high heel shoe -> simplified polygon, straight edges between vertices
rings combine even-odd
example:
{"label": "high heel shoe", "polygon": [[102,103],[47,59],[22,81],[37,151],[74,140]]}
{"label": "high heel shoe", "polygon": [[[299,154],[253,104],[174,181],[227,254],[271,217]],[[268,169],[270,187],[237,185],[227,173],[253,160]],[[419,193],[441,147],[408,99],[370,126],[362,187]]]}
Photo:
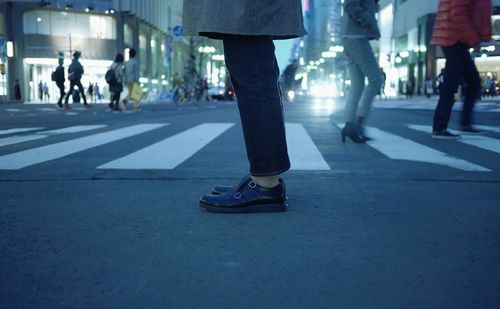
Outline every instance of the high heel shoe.
{"label": "high heel shoe", "polygon": [[342,130],[341,131],[341,137],[342,143],[345,143],[346,139],[346,137],[350,138],[354,143],[365,143],[366,141],[364,137],[359,132],[354,124],[350,122],[346,122],[346,124]]}
{"label": "high heel shoe", "polygon": [[365,117],[363,117],[359,116],[358,118],[357,116],[356,130],[357,130],[359,135],[365,140],[365,142],[373,140],[372,138],[365,135],[364,125],[365,121]]}

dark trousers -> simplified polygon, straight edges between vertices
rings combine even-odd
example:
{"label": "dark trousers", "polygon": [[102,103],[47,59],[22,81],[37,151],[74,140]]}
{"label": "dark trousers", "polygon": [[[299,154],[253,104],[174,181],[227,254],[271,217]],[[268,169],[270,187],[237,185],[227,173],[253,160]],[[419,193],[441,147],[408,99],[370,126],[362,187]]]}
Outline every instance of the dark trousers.
{"label": "dark trousers", "polygon": [[117,92],[112,92],[111,98],[110,107],[115,110],[119,110],[120,109],[119,105],[121,93],[121,91],[115,91]]}
{"label": "dark trousers", "polygon": [[434,114],[433,129],[435,131],[446,130],[449,122],[454,101],[454,96],[458,89],[459,84],[463,81],[467,86],[465,94],[464,103],[461,119],[461,126],[468,126],[472,124],[472,117],[474,105],[479,96],[481,88],[481,83],[479,74],[471,56],[469,52],[469,47],[462,43],[458,43],[450,47],[443,47],[442,49],[446,58],[446,63],[444,71],[444,80],[442,85],[440,85],[440,97]]}
{"label": "dark trousers", "polygon": [[70,96],[73,92],[74,87],[77,86],[81,96],[82,96],[85,106],[87,103],[87,102],[83,86],[82,85],[80,80],[77,81],[71,81],[70,83],[70,87],[68,92],[66,95],[65,100],[65,104],[68,104],[69,98]]}
{"label": "dark trousers", "polygon": [[287,149],[281,92],[278,82],[279,70],[275,56],[275,46],[270,36],[236,36],[228,35],[223,38],[224,51],[226,64],[237,99],[244,136],[248,159],[250,164],[250,174],[254,176],[268,176],[277,175],[289,169],[290,165]]}
{"label": "dark trousers", "polygon": [[60,92],[60,97],[57,104],[60,105],[62,104],[63,99],[65,95],[64,83],[58,83],[60,82],[56,83],[57,86]]}

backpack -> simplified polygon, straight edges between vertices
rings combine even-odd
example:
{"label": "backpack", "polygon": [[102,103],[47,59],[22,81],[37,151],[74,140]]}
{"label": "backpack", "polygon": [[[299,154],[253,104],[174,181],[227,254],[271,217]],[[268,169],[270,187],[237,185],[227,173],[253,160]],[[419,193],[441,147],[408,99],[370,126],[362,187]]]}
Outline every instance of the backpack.
{"label": "backpack", "polygon": [[64,68],[62,67],[57,67],[56,70],[51,73],[51,80],[55,82],[63,82],[65,81],[64,74]]}
{"label": "backpack", "polygon": [[118,80],[115,73],[116,67],[113,69],[108,69],[108,70],[105,74],[105,79],[108,84],[113,85],[118,83]]}

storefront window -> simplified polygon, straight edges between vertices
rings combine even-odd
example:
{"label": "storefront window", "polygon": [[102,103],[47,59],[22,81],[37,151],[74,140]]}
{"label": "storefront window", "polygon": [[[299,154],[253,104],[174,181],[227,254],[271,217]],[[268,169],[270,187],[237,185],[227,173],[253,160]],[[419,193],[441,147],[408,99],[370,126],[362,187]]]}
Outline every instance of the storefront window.
{"label": "storefront window", "polygon": [[492,15],[493,33],[493,39],[496,40],[500,40],[500,15],[494,15],[493,17]]}
{"label": "storefront window", "polygon": [[35,34],[59,36],[68,36],[70,33],[73,37],[103,39],[116,39],[115,24],[115,19],[110,16],[105,16],[93,14],[75,13],[60,11],[35,10],[24,13],[23,18],[24,34]]}

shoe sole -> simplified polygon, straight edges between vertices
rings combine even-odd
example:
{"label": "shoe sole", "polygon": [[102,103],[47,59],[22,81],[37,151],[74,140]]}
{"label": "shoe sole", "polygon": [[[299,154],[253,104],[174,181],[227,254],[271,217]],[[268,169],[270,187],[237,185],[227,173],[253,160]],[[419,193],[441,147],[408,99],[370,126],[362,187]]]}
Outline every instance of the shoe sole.
{"label": "shoe sole", "polygon": [[461,131],[459,132],[463,135],[483,135],[487,132],[481,131],[483,132],[469,132]]}
{"label": "shoe sole", "polygon": [[462,138],[458,137],[450,137],[436,136],[432,135],[432,138],[436,139],[449,140],[459,140]]}
{"label": "shoe sole", "polygon": [[262,204],[250,205],[239,207],[221,207],[209,205],[201,202],[198,204],[208,212],[221,213],[243,214],[248,213],[267,213],[282,212],[286,212],[288,204],[287,202],[270,204]]}

